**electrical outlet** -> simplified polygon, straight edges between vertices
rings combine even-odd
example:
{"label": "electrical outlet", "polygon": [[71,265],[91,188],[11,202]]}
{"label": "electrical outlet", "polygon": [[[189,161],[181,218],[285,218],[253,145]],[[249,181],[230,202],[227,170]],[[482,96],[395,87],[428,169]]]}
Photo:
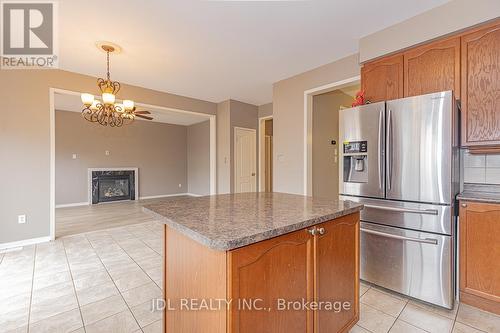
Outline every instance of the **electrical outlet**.
{"label": "electrical outlet", "polygon": [[77,159],[77,154],[72,154],[72,159]]}
{"label": "electrical outlet", "polygon": [[105,153],[106,156],[109,156],[110,155],[110,151],[108,150],[106,150]]}
{"label": "electrical outlet", "polygon": [[23,224],[26,223],[26,215],[22,214],[24,215],[18,215],[18,222],[19,224]]}
{"label": "electrical outlet", "polygon": [[178,187],[181,188],[182,186],[182,184],[178,184]]}

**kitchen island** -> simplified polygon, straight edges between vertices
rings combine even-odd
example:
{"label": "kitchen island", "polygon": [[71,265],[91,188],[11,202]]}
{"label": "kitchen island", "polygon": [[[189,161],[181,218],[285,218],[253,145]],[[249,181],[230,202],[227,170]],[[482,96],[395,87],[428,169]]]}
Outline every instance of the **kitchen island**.
{"label": "kitchen island", "polygon": [[154,215],[165,224],[164,287],[166,304],[165,311],[165,332],[301,332],[347,332],[359,319],[359,215],[362,205],[347,201],[335,201],[281,193],[246,193],[174,199],[144,207],[145,211]]}

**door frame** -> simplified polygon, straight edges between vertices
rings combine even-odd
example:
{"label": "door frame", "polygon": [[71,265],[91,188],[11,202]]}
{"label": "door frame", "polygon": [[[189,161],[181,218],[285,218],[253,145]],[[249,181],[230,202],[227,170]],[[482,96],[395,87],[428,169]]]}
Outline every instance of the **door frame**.
{"label": "door frame", "polygon": [[303,115],[304,119],[303,151],[304,160],[303,171],[304,169],[303,180],[303,194],[306,196],[312,196],[312,123],[313,101],[314,96],[352,85],[357,82],[360,82],[361,76],[358,75],[353,77],[327,84],[304,91],[304,111]]}
{"label": "door frame", "polygon": [[[236,132],[239,131],[247,131],[252,132],[254,133],[256,138],[257,138],[257,130],[255,129],[242,127],[234,126],[233,129],[233,162],[233,184],[233,192],[236,193],[240,193],[236,191],[237,187],[236,177],[237,173],[236,152],[237,145],[236,144]],[[255,161],[257,161],[257,147],[255,142],[254,141],[255,153]],[[255,181],[255,189],[257,190],[258,183],[257,180],[257,176],[256,174]],[[256,167],[254,164],[254,168]]]}
{"label": "door frame", "polygon": [[[55,128],[55,100],[56,94],[76,95],[80,96],[82,92],[68,90],[50,87],[49,90],[49,112],[50,134],[50,177],[49,212],[50,232],[49,236],[50,240],[55,240],[55,229],[56,225],[55,218],[55,211],[56,207],[55,202],[55,142],[56,137]],[[190,114],[202,116],[210,121],[210,154],[210,195],[214,195],[217,194],[216,189],[216,114],[208,114],[156,105],[136,102],[136,105],[144,108],[153,108],[159,110],[172,111],[186,114]],[[140,193],[135,193],[138,198]]]}
{"label": "door frame", "polygon": [[259,117],[258,120],[259,127],[258,140],[258,187],[256,191],[261,192],[265,191],[265,180],[266,176],[265,171],[266,170],[265,163],[265,124],[266,120],[274,119],[272,115],[271,116]]}

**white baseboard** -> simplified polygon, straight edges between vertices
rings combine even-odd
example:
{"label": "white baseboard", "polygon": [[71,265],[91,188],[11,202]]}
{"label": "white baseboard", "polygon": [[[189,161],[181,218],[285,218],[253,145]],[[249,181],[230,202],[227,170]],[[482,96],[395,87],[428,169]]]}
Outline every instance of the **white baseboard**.
{"label": "white baseboard", "polygon": [[205,195],[192,193],[191,193],[186,193],[186,195],[196,197],[206,196]]}
{"label": "white baseboard", "polygon": [[166,194],[162,195],[148,196],[139,197],[140,200],[152,199],[168,197],[183,196],[190,195],[187,193],[176,193],[174,194]]}
{"label": "white baseboard", "polygon": [[71,207],[84,206],[89,205],[89,202],[81,202],[77,203],[73,203],[65,204],[56,205],[55,208],[60,208]]}
{"label": "white baseboard", "polygon": [[50,236],[45,236],[47,237],[42,237],[29,239],[18,241],[0,244],[0,250],[17,247],[19,247],[40,243],[47,242],[51,240]]}

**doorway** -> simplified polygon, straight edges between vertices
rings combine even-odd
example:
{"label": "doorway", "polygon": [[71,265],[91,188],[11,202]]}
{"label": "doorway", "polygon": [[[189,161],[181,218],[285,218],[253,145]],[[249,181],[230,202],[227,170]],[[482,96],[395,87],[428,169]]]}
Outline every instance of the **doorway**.
{"label": "doorway", "polygon": [[[50,88],[50,134],[51,142],[50,165],[50,234],[51,241],[60,236],[141,222],[143,200],[166,200],[170,196],[216,194],[216,158],[216,120],[215,115],[194,112],[140,103],[135,103],[138,107],[151,111],[154,121],[137,120],[131,125],[113,129],[84,121],[80,114],[82,105],[79,92]],[[92,205],[93,183],[92,171],[133,172],[134,177],[129,178],[128,192],[115,186],[107,191],[110,196],[123,191],[131,196],[130,200]],[[167,178],[164,173],[167,166],[171,171]],[[139,186],[138,178],[143,185]],[[88,138],[81,142],[82,137]],[[172,143],[167,145],[160,142]]]}
{"label": "doorway", "polygon": [[235,127],[234,130],[234,154],[235,158],[234,169],[234,193],[253,192],[257,191],[256,190],[256,130],[247,128]]}
{"label": "doorway", "polygon": [[312,111],[312,195],[316,197],[321,197],[331,199],[338,199],[339,177],[339,167],[338,158],[341,145],[338,141],[339,129],[339,110],[350,107],[355,97],[356,92],[360,89],[359,82],[351,85],[323,93],[313,96]]}

